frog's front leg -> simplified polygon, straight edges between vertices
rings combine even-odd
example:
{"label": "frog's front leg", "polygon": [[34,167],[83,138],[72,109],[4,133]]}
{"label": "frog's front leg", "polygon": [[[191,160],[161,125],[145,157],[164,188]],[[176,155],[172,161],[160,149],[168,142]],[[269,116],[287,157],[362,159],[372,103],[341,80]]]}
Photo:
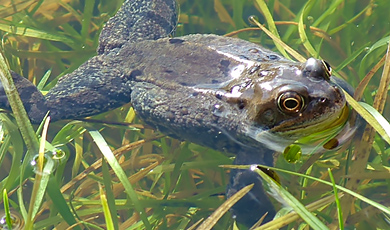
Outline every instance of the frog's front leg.
{"label": "frog's front leg", "polygon": [[[227,188],[226,194],[228,198],[230,197],[247,185],[254,184],[253,188],[230,209],[233,216],[238,222],[250,227],[254,225],[262,216],[266,214],[263,223],[268,222],[275,216],[275,210],[265,191],[264,191],[262,178],[255,172],[250,169],[244,170],[233,169],[230,173],[230,182]],[[234,162],[237,165],[251,165],[258,164],[272,166],[273,162],[272,151],[267,149],[256,149],[243,149],[238,152]]]}
{"label": "frog's front leg", "polygon": [[[184,139],[222,151],[228,150],[233,153],[237,154],[234,164],[245,165],[259,164],[272,166],[273,162],[273,151],[265,148],[259,145],[252,147],[244,143],[245,139],[240,133],[239,127],[243,126],[245,121],[241,119],[239,113],[232,108],[228,113],[215,115],[213,111],[215,104],[228,108],[229,105],[219,100],[214,96],[207,93],[199,93],[191,87],[180,86],[179,84],[160,83],[156,80],[155,82],[139,82],[134,84],[131,98],[133,106],[139,116],[148,124],[157,128],[164,133],[180,139]],[[263,188],[262,179],[258,174],[250,170],[232,170],[230,175],[231,179],[227,191],[227,196],[230,197],[245,186],[254,183],[252,190],[239,201],[231,210],[233,215],[237,221],[251,227],[255,223],[266,213],[268,213],[264,221],[270,221],[276,213]],[[138,79],[142,79],[141,75]]]}

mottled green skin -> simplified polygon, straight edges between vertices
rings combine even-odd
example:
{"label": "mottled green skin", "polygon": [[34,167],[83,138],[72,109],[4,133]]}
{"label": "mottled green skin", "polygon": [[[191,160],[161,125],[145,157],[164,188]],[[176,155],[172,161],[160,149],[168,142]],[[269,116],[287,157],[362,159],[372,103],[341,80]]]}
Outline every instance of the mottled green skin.
{"label": "mottled green skin", "polygon": [[[13,74],[16,83],[31,120],[38,123],[49,110],[52,120],[77,119],[110,110],[130,102],[139,116],[147,123],[155,127],[164,133],[216,149],[237,154],[235,164],[261,164],[272,165],[274,151],[280,151],[295,140],[318,130],[310,131],[310,127],[331,123],[338,119],[340,112],[345,105],[345,99],[339,88],[329,80],[328,68],[320,61],[311,58],[305,63],[299,63],[288,60],[275,53],[255,44],[238,39],[212,35],[192,35],[176,38],[167,38],[173,30],[177,20],[175,0],[128,0],[113,18],[108,21],[101,34],[98,55],[92,58],[73,72],[63,77],[53,89],[44,97],[30,84],[17,75]],[[226,196],[230,196],[245,185],[255,183],[255,188],[232,209],[233,216],[239,221],[249,226],[257,221],[265,212],[269,212],[266,221],[273,217],[275,212],[262,187],[261,177],[249,170],[233,170]],[[280,96],[292,92],[300,97],[303,106],[286,113],[280,105]],[[4,95],[0,91],[0,106],[7,109],[8,103]]]}

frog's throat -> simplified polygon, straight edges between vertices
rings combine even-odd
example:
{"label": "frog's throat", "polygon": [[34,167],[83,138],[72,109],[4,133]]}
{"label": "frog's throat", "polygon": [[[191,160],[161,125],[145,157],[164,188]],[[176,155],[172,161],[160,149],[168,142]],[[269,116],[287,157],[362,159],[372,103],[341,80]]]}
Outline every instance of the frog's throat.
{"label": "frog's throat", "polygon": [[[261,130],[257,127],[249,127],[246,132],[247,135],[252,138],[261,143],[268,148],[277,152],[283,152],[286,147],[295,142],[299,140],[308,137],[312,137],[316,139],[317,135],[324,139],[329,138],[330,135],[335,135],[340,132],[347,122],[349,117],[349,108],[346,104],[340,111],[339,113],[335,113],[327,117],[312,123],[297,126],[287,131],[283,131],[283,130],[275,132],[271,130]],[[312,146],[309,144],[301,147],[304,154],[312,151],[315,146]],[[329,136],[324,136],[324,133],[329,133]]]}

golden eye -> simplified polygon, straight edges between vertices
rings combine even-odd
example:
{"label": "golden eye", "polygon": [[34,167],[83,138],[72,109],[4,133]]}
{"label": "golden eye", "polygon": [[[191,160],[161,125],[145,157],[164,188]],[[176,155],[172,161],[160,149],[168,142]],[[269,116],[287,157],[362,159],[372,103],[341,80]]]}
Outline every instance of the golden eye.
{"label": "golden eye", "polygon": [[301,111],[301,110],[304,106],[304,100],[302,96],[295,92],[285,92],[281,94],[278,99],[278,106],[281,111],[288,114],[297,113]]}
{"label": "golden eye", "polygon": [[324,68],[326,71],[326,73],[325,73],[328,79],[330,79],[330,77],[332,74],[332,69],[329,63],[323,60],[321,60],[322,64],[323,64]]}

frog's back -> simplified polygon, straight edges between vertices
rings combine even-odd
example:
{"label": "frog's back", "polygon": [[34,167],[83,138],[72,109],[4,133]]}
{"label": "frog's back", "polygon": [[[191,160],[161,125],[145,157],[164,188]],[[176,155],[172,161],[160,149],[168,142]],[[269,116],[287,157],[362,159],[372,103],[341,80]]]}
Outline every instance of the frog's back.
{"label": "frog's back", "polygon": [[142,41],[136,44],[128,44],[121,49],[117,56],[117,61],[122,64],[124,71],[133,71],[133,76],[137,76],[138,81],[157,81],[163,84],[179,84],[185,86],[193,86],[218,87],[238,77],[244,69],[250,68],[265,63],[275,63],[290,62],[278,54],[252,43],[238,39],[212,35],[195,34],[174,38],[165,38],[154,41]]}

